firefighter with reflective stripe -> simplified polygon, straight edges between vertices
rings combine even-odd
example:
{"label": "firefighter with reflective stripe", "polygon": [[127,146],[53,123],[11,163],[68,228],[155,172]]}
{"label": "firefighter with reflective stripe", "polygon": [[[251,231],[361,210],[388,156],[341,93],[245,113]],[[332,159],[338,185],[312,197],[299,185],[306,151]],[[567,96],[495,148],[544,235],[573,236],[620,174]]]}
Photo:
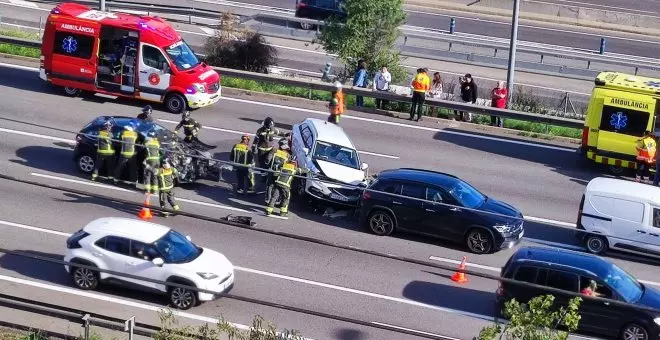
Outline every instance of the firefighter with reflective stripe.
{"label": "firefighter with reflective stripe", "polygon": [[145,122],[151,122],[153,121],[151,116],[152,112],[152,108],[150,105],[147,105],[142,109],[141,113],[137,116],[137,120],[138,119]]}
{"label": "firefighter with reflective stripe", "polygon": [[111,132],[112,128],[112,124],[109,120],[104,123],[103,128],[99,130],[97,141],[97,152],[95,166],[92,176],[92,180],[96,180],[99,176],[99,172],[101,169],[105,169],[107,178],[113,179],[115,155],[115,152],[112,141],[113,137]]}
{"label": "firefighter with reflective stripe", "polygon": [[249,147],[250,138],[249,135],[243,135],[239,143],[235,144],[230,154],[230,160],[235,163],[237,178],[237,193],[244,193],[246,188],[245,189],[246,179],[247,181],[247,193],[254,193],[254,185],[255,185],[253,172],[249,168],[254,166],[254,155],[252,151]]}
{"label": "firefighter with reflective stripe", "polygon": [[202,126],[197,121],[190,117],[190,112],[186,110],[183,114],[182,120],[180,122],[175,128],[175,133],[182,128],[185,136],[184,141],[189,143],[194,140],[199,141],[197,137],[198,132],[201,130]]}
{"label": "firefighter with reflective stripe", "polygon": [[144,165],[144,186],[147,194],[151,193],[156,194],[158,191],[158,183],[156,173],[160,165],[160,143],[155,137],[154,132],[149,132],[148,136],[144,145],[146,152],[146,157],[143,163]]}
{"label": "firefighter with reflective stripe", "polygon": [[257,160],[257,164],[259,168],[267,168],[268,164],[267,160],[268,154],[273,150],[272,143],[274,140],[274,136],[278,135],[279,131],[275,127],[275,123],[273,119],[268,116],[262,123],[262,125],[257,131],[255,138],[252,145],[252,151],[256,156]]}
{"label": "firefighter with reflective stripe", "polygon": [[639,182],[644,179],[645,176],[650,178],[649,171],[650,166],[656,162],[655,158],[657,145],[655,139],[650,131],[645,131],[644,136],[640,139],[636,141],[637,158],[637,170],[635,182]]}
{"label": "firefighter with reflective stripe", "polygon": [[340,118],[344,111],[344,96],[341,83],[337,81],[334,84],[336,89],[332,93],[331,99],[328,105],[330,115],[327,121],[335,124],[339,124]]}
{"label": "firefighter with reflective stripe", "polygon": [[273,194],[265,210],[267,215],[272,215],[273,213],[275,204],[281,199],[281,203],[279,215],[285,218],[288,214],[288,208],[291,192],[291,184],[294,178],[294,175],[299,172],[295,160],[288,160],[283,165],[279,172],[277,174]]}
{"label": "firefighter with reflective stripe", "polygon": [[[174,211],[180,210],[180,207],[176,204],[174,192],[175,181],[178,174],[177,170],[174,167],[173,169],[167,159],[163,161],[163,166],[157,170],[156,175],[157,173],[159,192],[159,202],[162,209],[166,208],[166,199]],[[169,216],[168,212],[162,212],[165,217]]]}
{"label": "firefighter with reflective stripe", "polygon": [[137,180],[137,169],[135,145],[137,138],[137,134],[134,130],[133,126],[129,125],[126,125],[120,136],[121,142],[119,161],[115,171],[114,179],[115,185],[122,178],[122,174],[125,168],[128,166],[128,174],[127,179],[129,184],[134,184]]}
{"label": "firefighter with reflective stripe", "polygon": [[289,144],[287,139],[284,138],[279,140],[279,147],[277,150],[273,150],[269,155],[269,165],[268,169],[272,171],[267,174],[267,185],[265,201],[267,203],[269,203],[275,188],[275,183],[277,176],[277,172],[279,172],[285,163],[290,160],[291,156]]}

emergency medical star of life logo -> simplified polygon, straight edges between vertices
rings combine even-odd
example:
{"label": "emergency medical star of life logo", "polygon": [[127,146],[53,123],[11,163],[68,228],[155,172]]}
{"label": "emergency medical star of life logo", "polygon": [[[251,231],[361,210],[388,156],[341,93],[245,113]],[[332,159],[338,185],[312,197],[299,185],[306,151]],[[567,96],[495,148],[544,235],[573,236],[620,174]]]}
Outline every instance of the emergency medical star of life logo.
{"label": "emergency medical star of life logo", "polygon": [[610,123],[611,126],[618,130],[625,128],[628,122],[627,123],[628,118],[625,114],[621,112],[617,112],[611,116]]}
{"label": "emergency medical star of life logo", "polygon": [[70,54],[76,51],[77,49],[77,42],[74,37],[70,36],[67,37],[63,39],[62,47],[64,51]]}

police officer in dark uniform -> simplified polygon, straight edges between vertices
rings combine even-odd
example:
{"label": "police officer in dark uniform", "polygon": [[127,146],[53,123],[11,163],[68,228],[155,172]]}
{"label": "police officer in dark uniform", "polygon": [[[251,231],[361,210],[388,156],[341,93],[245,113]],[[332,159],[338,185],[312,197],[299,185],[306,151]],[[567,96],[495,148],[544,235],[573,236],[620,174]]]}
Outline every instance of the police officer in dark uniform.
{"label": "police officer in dark uniform", "polygon": [[294,175],[299,172],[296,162],[292,160],[289,160],[284,163],[275,180],[275,185],[273,194],[265,210],[267,215],[269,216],[273,214],[275,204],[282,198],[279,215],[282,217],[287,217],[288,213],[288,207],[290,199],[291,184],[294,178]]}
{"label": "police officer in dark uniform", "polygon": [[287,139],[284,138],[279,140],[279,149],[271,151],[268,157],[268,169],[272,171],[267,174],[267,180],[266,187],[267,185],[265,200],[266,203],[270,202],[273,192],[275,188],[275,181],[277,177],[277,172],[279,172],[284,164],[291,158],[290,147]]}
{"label": "police officer in dark uniform", "polygon": [[257,162],[258,167],[263,169],[268,167],[267,156],[273,150],[272,143],[275,137],[279,132],[275,127],[275,123],[273,119],[268,116],[263,122],[261,127],[257,131],[255,139],[252,146],[252,152],[256,154]]}
{"label": "police officer in dark uniform", "polygon": [[108,179],[113,179],[115,155],[115,151],[113,147],[112,137],[112,124],[110,120],[106,120],[103,126],[98,133],[97,142],[97,152],[94,170],[92,174],[92,181],[96,180],[99,176],[99,171],[104,168]]}
{"label": "police officer in dark uniform", "polygon": [[[161,168],[157,169],[156,174],[158,179],[159,195],[159,202],[162,209],[166,208],[166,200],[175,212],[181,209],[175,201],[174,191],[175,179],[178,173],[176,169],[171,167],[169,160],[165,159]],[[165,217],[169,216],[169,213],[163,211],[163,216]]]}
{"label": "police officer in dark uniform", "polygon": [[245,182],[247,179],[247,193],[254,193],[254,175],[248,168],[254,166],[254,155],[248,146],[250,139],[249,135],[243,135],[239,143],[235,144],[230,154],[230,160],[240,165],[236,165],[237,183],[237,193],[243,193],[245,189]]}
{"label": "police officer in dark uniform", "polygon": [[145,122],[153,122],[153,120],[151,116],[152,112],[152,108],[150,105],[146,105],[142,110],[142,112],[137,116],[137,120],[138,119]]}

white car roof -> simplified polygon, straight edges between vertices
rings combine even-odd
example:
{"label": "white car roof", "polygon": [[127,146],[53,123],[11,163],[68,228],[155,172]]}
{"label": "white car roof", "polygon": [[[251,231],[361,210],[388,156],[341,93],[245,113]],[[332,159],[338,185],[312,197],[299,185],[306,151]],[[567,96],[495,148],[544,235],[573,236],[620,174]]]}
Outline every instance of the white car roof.
{"label": "white car roof", "polygon": [[355,149],[354,145],[345,132],[341,127],[335,124],[327,122],[328,121],[324,120],[313,118],[308,118],[303,121],[310,126],[316,132],[316,136],[317,140],[323,141],[335,144],[344,147],[348,148]]}
{"label": "white car roof", "polygon": [[160,238],[172,229],[171,228],[157,224],[134,219],[114,217],[103,217],[90,222],[82,229],[89,234],[103,234],[124,237],[145,243],[152,243]]}
{"label": "white car roof", "polygon": [[624,180],[601,177],[597,177],[589,182],[586,188],[585,192],[592,194],[599,194],[607,196],[613,196],[619,198],[640,199],[660,205],[660,188],[650,185]]}

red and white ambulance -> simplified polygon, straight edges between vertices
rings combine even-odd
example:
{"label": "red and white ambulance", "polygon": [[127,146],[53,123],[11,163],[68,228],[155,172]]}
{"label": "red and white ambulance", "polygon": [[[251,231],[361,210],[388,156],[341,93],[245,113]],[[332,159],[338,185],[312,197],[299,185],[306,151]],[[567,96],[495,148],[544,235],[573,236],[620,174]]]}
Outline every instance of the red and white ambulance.
{"label": "red and white ambulance", "polygon": [[180,113],[187,109],[195,109],[214,104],[221,98],[220,75],[209,66],[199,60],[192,50],[175,30],[160,18],[121,13],[105,12],[94,10],[87,6],[73,3],[63,3],[54,8],[48,17],[43,37],[40,71],[40,78],[63,88],[66,94],[74,97],[83,91],[102,94],[142,99],[164,104],[169,112]]}

